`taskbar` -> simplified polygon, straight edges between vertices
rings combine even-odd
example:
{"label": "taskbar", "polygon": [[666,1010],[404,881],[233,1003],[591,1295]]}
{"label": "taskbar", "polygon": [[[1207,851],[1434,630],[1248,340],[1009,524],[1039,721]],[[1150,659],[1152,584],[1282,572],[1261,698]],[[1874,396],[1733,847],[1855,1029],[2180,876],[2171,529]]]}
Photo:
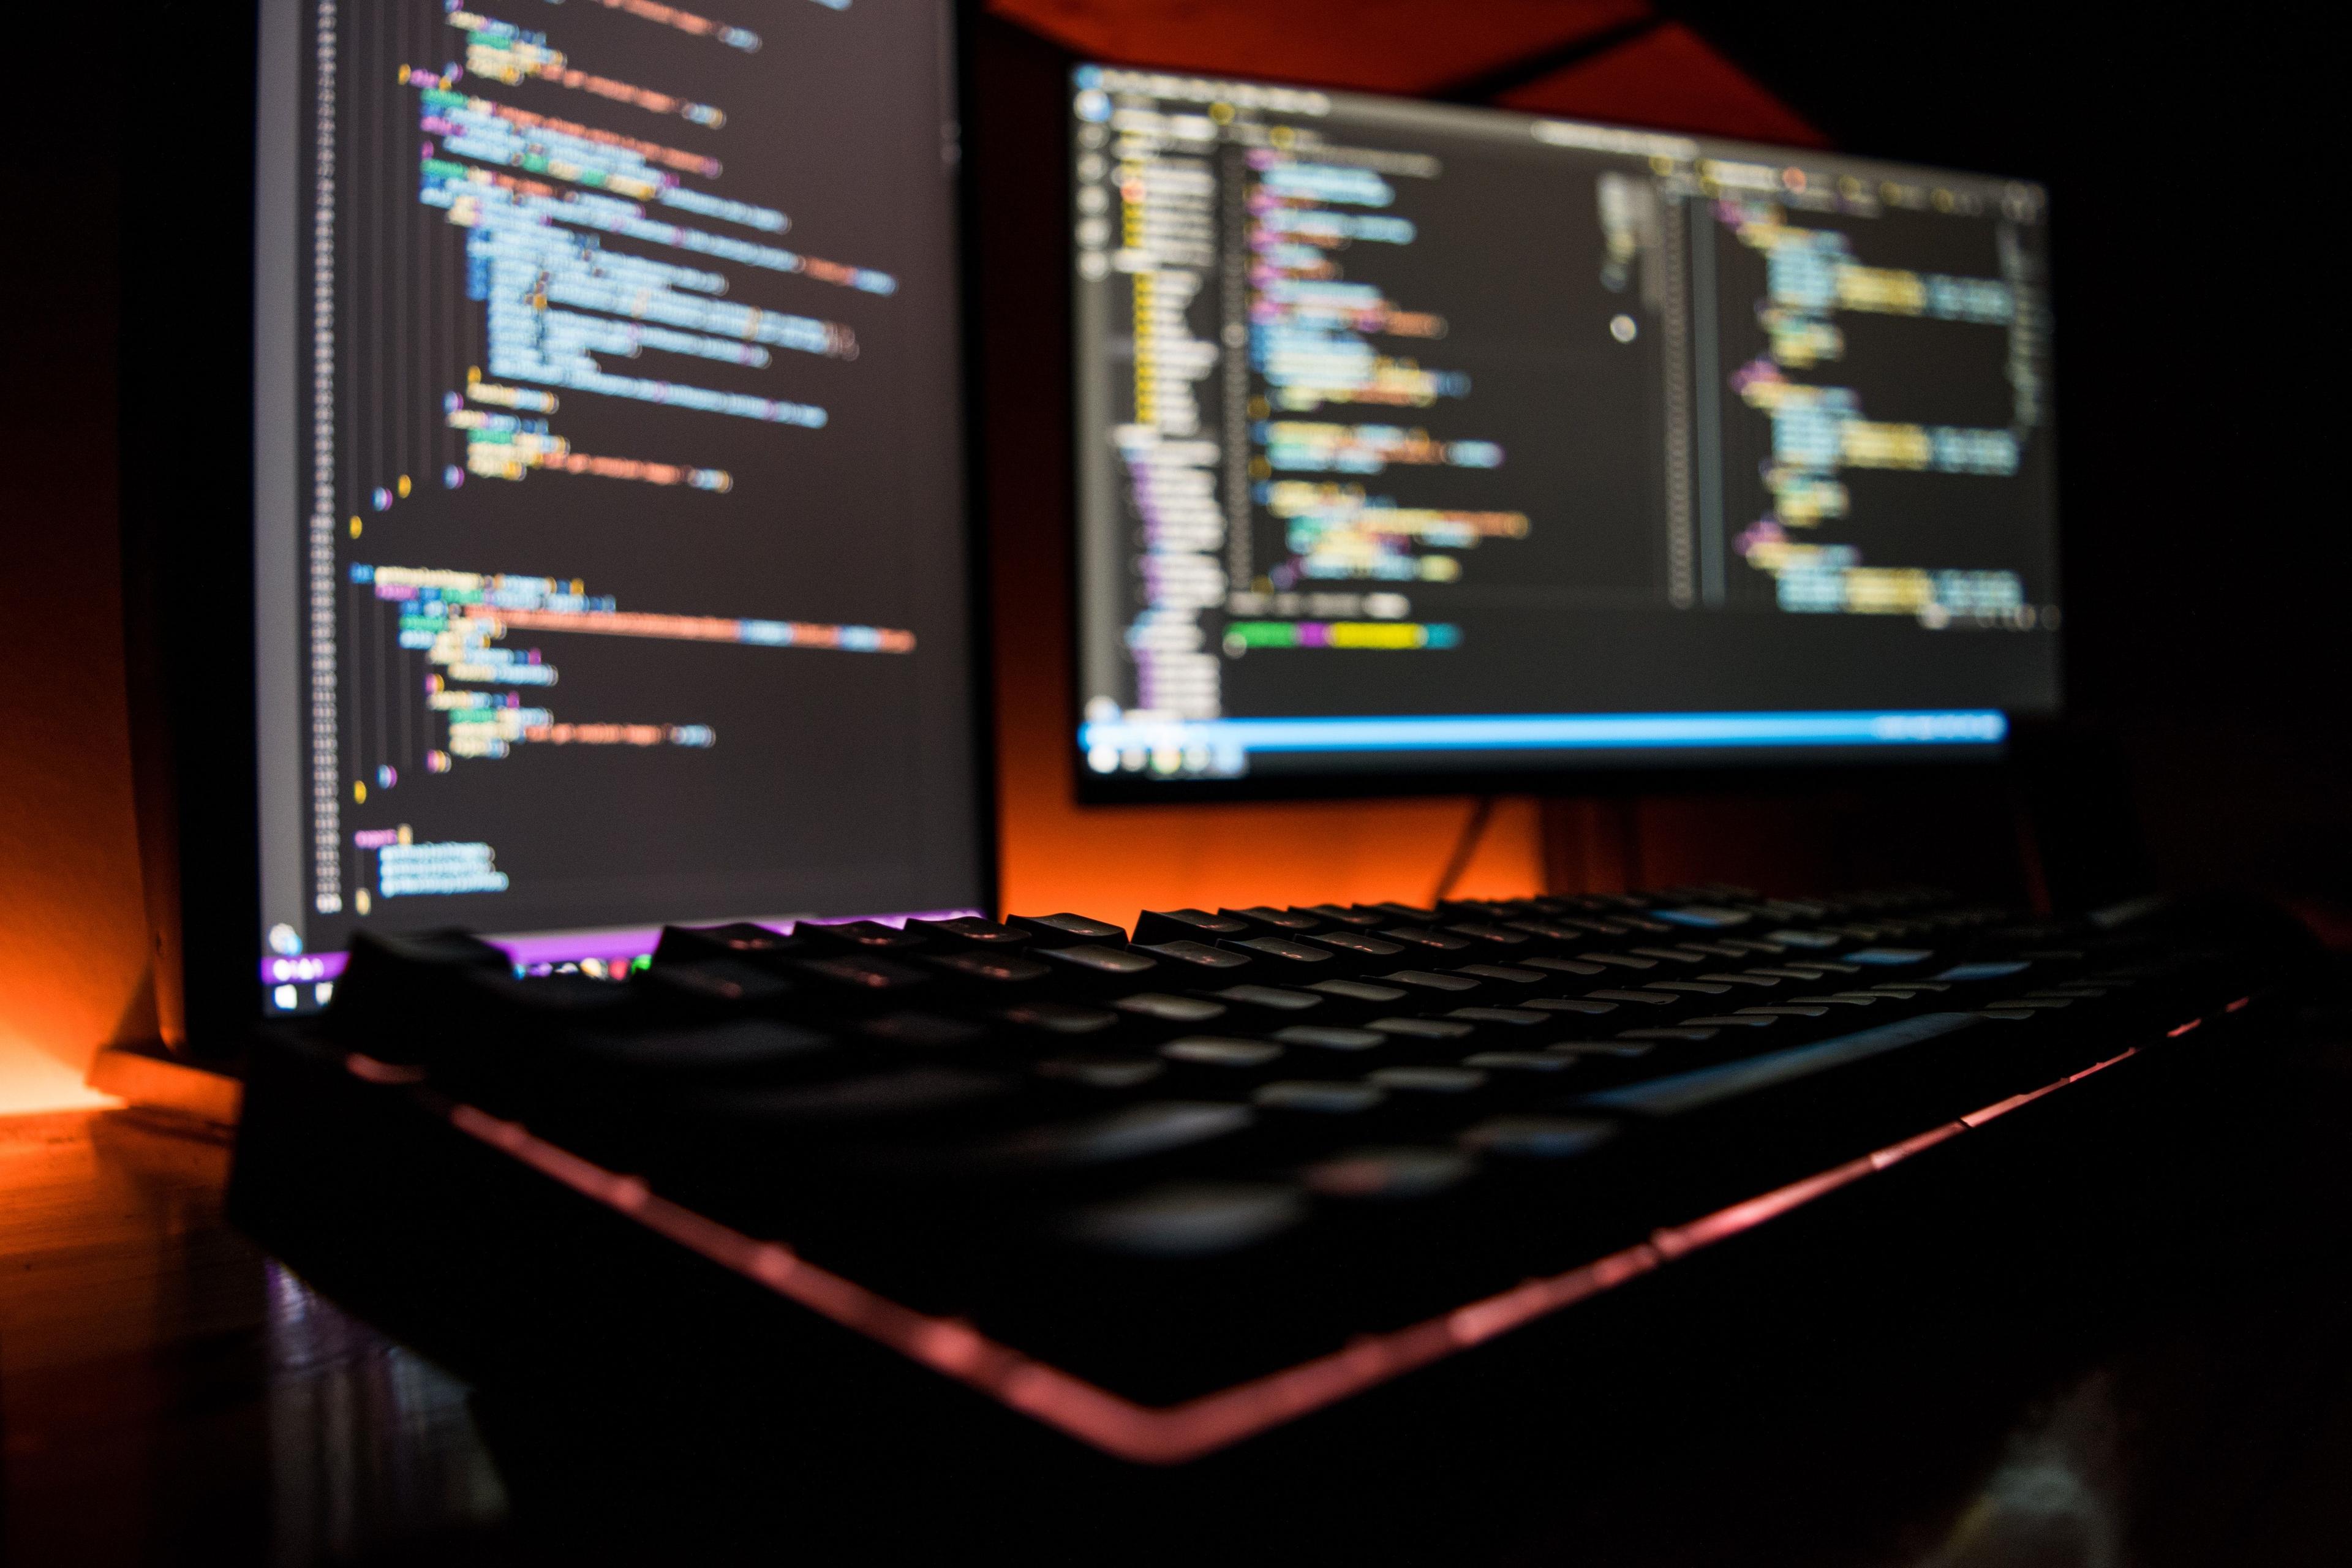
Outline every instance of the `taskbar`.
{"label": "taskbar", "polygon": [[1249,774],[1403,770],[1459,772],[1535,768],[1559,757],[1580,765],[1628,765],[1719,759],[1744,762],[1944,751],[1996,752],[2008,734],[2008,718],[1993,709],[1759,712],[1469,715],[1182,719],[1136,713],[1083,723],[1077,740],[1087,771],[1100,776],[1196,779],[1236,778]]}

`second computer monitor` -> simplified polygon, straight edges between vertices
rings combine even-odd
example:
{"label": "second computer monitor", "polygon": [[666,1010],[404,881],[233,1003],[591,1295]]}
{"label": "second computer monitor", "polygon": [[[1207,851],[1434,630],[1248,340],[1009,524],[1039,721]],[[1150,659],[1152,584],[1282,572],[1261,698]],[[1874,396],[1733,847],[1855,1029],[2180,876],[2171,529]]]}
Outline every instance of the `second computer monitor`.
{"label": "second computer monitor", "polygon": [[[499,934],[519,962],[614,963],[644,956],[661,921],[897,914],[979,907],[990,882],[977,781],[962,461],[953,36],[946,4],[741,5],[716,19],[633,0],[558,6],[269,0],[260,8],[257,153],[255,615],[259,926],[253,938],[268,1011],[322,1005],[352,936],[460,924]],[[229,867],[218,900],[253,873]]]}
{"label": "second computer monitor", "polygon": [[1078,773],[1093,794],[1136,794],[1239,780],[1417,782],[1473,773],[1995,754],[2014,715],[2053,712],[2060,694],[2045,193],[2033,184],[1793,150],[1349,94],[1086,65],[1070,83],[1079,515]]}

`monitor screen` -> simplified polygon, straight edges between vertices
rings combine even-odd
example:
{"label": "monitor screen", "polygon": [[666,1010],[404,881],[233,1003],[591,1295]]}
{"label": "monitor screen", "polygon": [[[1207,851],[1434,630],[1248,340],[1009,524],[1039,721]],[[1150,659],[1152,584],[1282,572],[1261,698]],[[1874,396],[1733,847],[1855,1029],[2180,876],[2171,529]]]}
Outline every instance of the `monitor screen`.
{"label": "monitor screen", "polygon": [[1247,776],[1304,782],[1584,769],[1996,754],[2012,716],[2055,710],[2060,676],[2045,195],[2036,184],[1803,151],[1337,92],[1083,65],[1069,88],[1078,507],[1077,771],[1093,793],[1115,795]]}
{"label": "monitor screen", "polygon": [[271,0],[262,9],[257,204],[255,581],[263,1008],[295,1011],[324,1000],[352,934],[459,924],[501,936],[520,962],[625,964],[667,921],[908,913],[976,906],[986,891],[974,760],[961,447],[952,44],[945,0],[775,0],[711,16],[640,1]]}

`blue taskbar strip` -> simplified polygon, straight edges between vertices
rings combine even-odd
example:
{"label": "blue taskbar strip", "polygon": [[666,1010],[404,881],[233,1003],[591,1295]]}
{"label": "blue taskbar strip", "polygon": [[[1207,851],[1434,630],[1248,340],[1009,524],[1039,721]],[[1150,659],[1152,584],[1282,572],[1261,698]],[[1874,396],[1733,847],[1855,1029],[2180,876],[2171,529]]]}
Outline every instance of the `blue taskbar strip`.
{"label": "blue taskbar strip", "polygon": [[1133,718],[1082,724],[1078,740],[1091,771],[1230,776],[1244,772],[1250,753],[1368,752],[1608,751],[1749,748],[1957,746],[1997,745],[2007,736],[2008,720],[1999,710],[1762,712],[1234,719],[1149,721]]}

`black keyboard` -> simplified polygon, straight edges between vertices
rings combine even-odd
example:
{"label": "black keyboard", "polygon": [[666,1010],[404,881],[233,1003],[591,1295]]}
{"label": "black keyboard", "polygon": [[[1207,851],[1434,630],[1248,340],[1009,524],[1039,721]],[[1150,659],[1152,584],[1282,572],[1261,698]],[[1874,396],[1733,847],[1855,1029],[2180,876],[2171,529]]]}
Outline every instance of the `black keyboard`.
{"label": "black keyboard", "polygon": [[1906,1162],[1936,1160],[2066,1087],[2220,1040],[2286,992],[2308,959],[2294,933],[2256,915],[2145,902],[2066,921],[2024,919],[1925,890],[1786,901],[1708,887],[1647,895],[1147,912],[1134,931],[1081,915],[674,929],[627,978],[519,974],[502,952],[459,931],[358,940],[328,1012],[265,1040],[249,1081],[232,1210],[278,1254],[398,1331],[499,1363],[591,1291],[660,1278],[629,1309],[669,1336],[731,1335],[830,1367],[856,1342],[1116,1458],[1171,1465],[1241,1443],[1436,1363],[1479,1357],[1684,1257]]}

